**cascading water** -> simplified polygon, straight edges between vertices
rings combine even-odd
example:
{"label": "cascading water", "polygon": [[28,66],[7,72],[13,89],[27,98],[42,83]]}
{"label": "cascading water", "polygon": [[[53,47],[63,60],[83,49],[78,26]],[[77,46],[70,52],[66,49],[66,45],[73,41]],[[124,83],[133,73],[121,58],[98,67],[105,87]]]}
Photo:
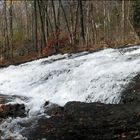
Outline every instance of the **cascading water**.
{"label": "cascading water", "polygon": [[[18,98],[11,103],[23,103],[26,105],[26,109],[30,110],[27,118],[20,118],[12,119],[10,118],[0,126],[0,128],[4,133],[2,138],[4,139],[10,136],[14,137],[18,139],[24,139],[20,133],[24,128],[18,125],[19,122],[28,121],[38,115],[43,113],[43,106],[46,100],[47,101],[58,104],[62,106],[69,101],[77,101],[90,102],[99,101],[105,103],[118,103],[121,97],[121,92],[130,81],[140,70],[140,50],[139,46],[131,48],[119,49],[107,49],[94,53],[90,53],[86,52],[69,55],[57,55],[27,63],[17,66],[10,66],[7,68],[0,69],[0,94],[9,95],[16,95],[20,96],[27,97],[28,100],[23,100]],[[9,131],[13,128],[12,132]]]}

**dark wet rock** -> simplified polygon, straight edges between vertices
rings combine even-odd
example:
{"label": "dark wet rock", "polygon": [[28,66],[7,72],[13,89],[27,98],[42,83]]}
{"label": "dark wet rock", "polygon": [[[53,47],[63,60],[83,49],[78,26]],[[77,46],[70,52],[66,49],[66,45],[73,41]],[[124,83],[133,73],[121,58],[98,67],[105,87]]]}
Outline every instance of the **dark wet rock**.
{"label": "dark wet rock", "polygon": [[54,106],[54,105],[50,107],[52,108],[50,108],[46,111],[47,115],[52,116],[61,116],[65,114],[63,114],[64,108],[65,107],[61,107],[57,105],[56,107],[56,105]]}
{"label": "dark wet rock", "polygon": [[65,56],[63,57],[62,57],[54,59],[46,60],[40,63],[43,65],[48,64],[54,63],[53,62],[62,60],[66,58]]}
{"label": "dark wet rock", "polygon": [[140,74],[136,75],[138,76],[135,76],[129,84],[122,93],[122,95],[120,103],[123,104],[135,104],[140,103]]}
{"label": "dark wet rock", "polygon": [[4,104],[9,102],[13,100],[13,98],[7,95],[4,95],[0,94],[0,104]]}
{"label": "dark wet rock", "polygon": [[25,96],[12,95],[6,95],[0,94],[0,104],[5,104],[15,100],[15,99],[19,99],[25,101],[27,101],[28,102],[30,98],[24,97]]}
{"label": "dark wet rock", "polygon": [[[123,47],[119,46],[121,47],[117,50],[119,51],[123,52],[121,53],[123,54],[127,52],[131,52],[139,49],[136,45],[136,47],[132,47],[130,43],[129,47],[128,48],[126,44],[126,46],[121,46]],[[116,47],[116,49],[117,49],[117,48]]]}
{"label": "dark wet rock", "polygon": [[47,100],[44,104],[44,107],[48,106],[50,102],[48,101]]}
{"label": "dark wet rock", "polygon": [[0,94],[0,122],[1,122],[8,117],[24,117],[26,116],[25,105],[23,104],[10,104],[10,102],[16,100],[14,99],[19,98],[25,100],[25,99],[24,97],[14,96],[4,95]]}
{"label": "dark wet rock", "polygon": [[15,117],[25,117],[26,116],[25,113],[25,108],[24,104],[1,104],[0,107],[0,118]]}
{"label": "dark wet rock", "polygon": [[[61,108],[62,107],[60,107],[56,104],[55,104],[48,102],[48,105],[44,106],[44,110],[46,110],[43,112],[50,116],[52,116],[55,109],[57,110]],[[46,102],[45,103],[46,105]],[[55,111],[55,113],[56,113],[56,112]]]}
{"label": "dark wet rock", "polygon": [[69,102],[63,107],[59,107],[59,106],[51,109],[48,113],[51,117],[50,118],[42,117],[38,120],[38,122],[34,129],[29,130],[27,135],[26,133],[26,135],[30,140],[46,138],[48,140],[95,140],[109,140],[128,139],[132,140],[133,139],[140,139],[140,105],[138,104],[133,105],[131,104],[119,104],[115,105],[109,104],[108,105],[100,103],[91,103],[73,102]]}

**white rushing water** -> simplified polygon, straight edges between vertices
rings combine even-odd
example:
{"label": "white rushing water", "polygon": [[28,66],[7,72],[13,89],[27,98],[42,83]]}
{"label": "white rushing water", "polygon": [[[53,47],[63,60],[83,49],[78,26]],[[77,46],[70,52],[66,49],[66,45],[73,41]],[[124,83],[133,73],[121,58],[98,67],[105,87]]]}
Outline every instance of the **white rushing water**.
{"label": "white rushing water", "polygon": [[[125,87],[130,81],[140,70],[140,46],[136,46],[136,47],[124,49],[107,49],[94,53],[90,53],[86,52],[70,55],[57,55],[27,63],[17,66],[9,66],[8,68],[0,69],[0,94],[9,95],[17,95],[22,96],[29,97],[29,101],[17,99],[13,103],[23,103],[26,105],[26,109],[30,109],[28,118],[35,117],[38,112],[43,112],[42,105],[47,101],[58,104],[62,106],[69,101],[77,101],[90,102],[99,101],[105,103],[118,103],[121,97],[121,93]],[[14,136],[13,137],[21,139],[23,137],[18,134],[22,129],[15,126],[12,134],[9,134],[8,127],[10,130],[12,123],[14,127],[19,121],[24,121],[28,119],[26,118],[22,119],[17,117],[15,120],[8,119],[7,122],[3,123],[0,128],[4,131],[4,139],[10,135]]]}

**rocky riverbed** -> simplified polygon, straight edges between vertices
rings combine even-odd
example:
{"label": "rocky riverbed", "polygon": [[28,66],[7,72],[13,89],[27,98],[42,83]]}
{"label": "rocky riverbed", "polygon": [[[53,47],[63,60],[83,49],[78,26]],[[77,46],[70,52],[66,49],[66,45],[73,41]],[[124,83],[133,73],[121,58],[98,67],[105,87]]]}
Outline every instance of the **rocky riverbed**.
{"label": "rocky riverbed", "polygon": [[16,97],[12,96],[0,95],[0,119],[6,119],[8,117],[24,117],[26,116],[25,105],[23,104],[9,104],[10,101],[15,100],[13,99],[17,97],[15,96]]}
{"label": "rocky riverbed", "polygon": [[48,120],[44,117],[43,117],[38,120],[38,124],[36,125],[35,129],[31,129],[26,135],[28,138],[32,140],[45,138],[48,140],[82,140],[91,140],[98,139],[96,140],[123,139],[140,139],[140,104],[125,104],[111,105],[107,105],[99,103],[89,103],[73,102],[69,102],[63,107],[57,107],[52,109],[47,113],[51,116]]}
{"label": "rocky riverbed", "polygon": [[48,140],[104,140],[131,140],[135,139],[139,140],[140,138],[140,75],[137,75],[129,84],[127,88],[123,91],[122,95],[123,95],[121,100],[119,104],[110,104],[94,103],[72,102],[67,103],[64,107],[55,106],[51,108],[51,109],[47,111],[47,114],[51,116],[48,120],[44,117],[43,117],[39,119],[35,129],[27,132],[26,136],[31,140],[45,138]]}
{"label": "rocky riverbed", "polygon": [[[38,118],[37,123],[35,123],[34,128],[30,129],[27,124],[22,124],[27,128],[23,131],[22,135],[30,140],[34,140],[46,138],[48,140],[106,140],[111,140],[130,139],[128,140],[136,139],[140,139],[140,75],[137,75],[130,83],[127,88],[123,91],[122,95],[123,95],[121,100],[119,104],[105,104],[97,102],[93,103],[73,102],[69,102],[63,107],[58,106],[58,105],[47,102],[44,104],[45,114],[43,115]],[[25,117],[26,115],[25,106],[22,104],[6,104],[15,98],[14,96],[10,96],[0,95],[0,104],[1,102],[0,111],[0,121],[2,122],[8,117]],[[46,114],[50,116],[49,118],[44,115]]]}

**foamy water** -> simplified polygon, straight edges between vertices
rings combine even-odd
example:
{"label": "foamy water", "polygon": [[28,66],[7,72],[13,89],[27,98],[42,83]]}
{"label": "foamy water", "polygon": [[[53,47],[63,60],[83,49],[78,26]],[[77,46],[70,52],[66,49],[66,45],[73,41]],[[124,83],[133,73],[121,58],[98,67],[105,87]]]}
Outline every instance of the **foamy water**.
{"label": "foamy water", "polygon": [[[132,48],[126,49],[106,49],[99,52],[93,53],[89,53],[87,52],[70,55],[59,55],[53,56],[43,59],[38,60],[17,66],[11,66],[7,68],[0,69],[0,94],[9,95],[15,95],[24,96],[30,99],[28,100],[23,100],[17,99],[11,103],[24,103],[26,106],[26,110],[30,109],[28,118],[20,119],[22,118],[17,118],[13,120],[9,120],[1,125],[0,129],[4,131],[3,139],[9,137],[11,134],[13,137],[22,139],[23,138],[20,134],[23,128],[18,128],[21,127],[17,125],[19,121],[25,121],[30,119],[38,114],[43,113],[43,106],[46,100],[47,101],[58,104],[62,106],[69,101],[77,101],[90,102],[99,101],[105,103],[118,103],[121,97],[121,92],[127,85],[130,81],[140,70],[140,46],[136,46],[134,50]],[[12,126],[14,132],[8,132]],[[6,129],[6,125],[8,126]]]}

